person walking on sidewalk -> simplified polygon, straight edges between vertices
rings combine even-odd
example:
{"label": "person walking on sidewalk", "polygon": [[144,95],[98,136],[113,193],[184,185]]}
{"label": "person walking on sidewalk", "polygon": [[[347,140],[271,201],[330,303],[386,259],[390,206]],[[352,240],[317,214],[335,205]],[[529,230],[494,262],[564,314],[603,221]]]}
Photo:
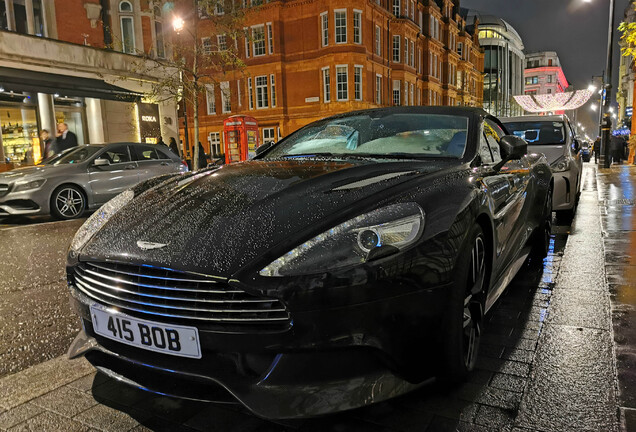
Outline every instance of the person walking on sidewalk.
{"label": "person walking on sidewalk", "polygon": [[66,123],[59,123],[57,129],[58,129],[57,138],[56,142],[57,142],[58,151],[69,149],[73,147],[78,146],[78,142],[76,134],[70,131]]}
{"label": "person walking on sidewalk", "polygon": [[598,163],[598,159],[600,150],[601,142],[601,138],[599,137],[597,137],[593,144],[594,162],[596,164]]}

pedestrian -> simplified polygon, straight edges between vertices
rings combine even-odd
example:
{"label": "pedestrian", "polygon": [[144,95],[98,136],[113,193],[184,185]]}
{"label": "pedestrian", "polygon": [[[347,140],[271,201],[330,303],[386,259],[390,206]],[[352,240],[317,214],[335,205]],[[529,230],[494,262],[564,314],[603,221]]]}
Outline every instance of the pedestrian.
{"label": "pedestrian", "polygon": [[161,146],[168,147],[164,141],[163,140],[161,135],[160,135],[155,139],[157,140],[156,144]]}
{"label": "pedestrian", "polygon": [[47,129],[43,129],[40,134],[42,153],[42,159],[48,158],[54,154],[52,148],[53,143],[54,141],[51,137],[49,132]]}
{"label": "pedestrian", "polygon": [[169,148],[172,152],[179,156],[180,156],[180,154],[178,146],[174,137],[170,137]]}
{"label": "pedestrian", "polygon": [[623,140],[619,137],[613,135],[610,139],[610,153],[611,163],[620,165],[622,162],[622,156],[624,149],[623,144]]}
{"label": "pedestrian", "polygon": [[68,129],[68,125],[65,123],[59,123],[57,126],[57,137],[56,141],[57,143],[58,151],[62,151],[73,147],[78,146],[78,142],[77,137],[73,132]]}
{"label": "pedestrian", "polygon": [[598,159],[601,145],[601,138],[599,137],[597,137],[593,144],[594,162],[596,164],[598,163]]}
{"label": "pedestrian", "polygon": [[199,140],[198,145],[198,153],[199,151],[198,160],[198,169],[201,169],[207,167],[207,157],[201,142]]}

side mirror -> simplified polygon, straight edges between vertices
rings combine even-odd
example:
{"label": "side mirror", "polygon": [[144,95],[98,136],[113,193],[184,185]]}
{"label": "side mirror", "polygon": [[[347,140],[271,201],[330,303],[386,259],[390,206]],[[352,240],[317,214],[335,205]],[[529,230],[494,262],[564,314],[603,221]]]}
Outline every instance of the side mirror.
{"label": "side mirror", "polygon": [[264,144],[260,146],[256,149],[256,156],[257,156],[263,153],[272,147],[275,143],[274,141],[270,141],[270,142]]}
{"label": "side mirror", "polygon": [[98,158],[93,161],[93,166],[99,167],[100,166],[106,166],[110,165],[110,163],[107,159],[103,158]]}
{"label": "side mirror", "polygon": [[521,138],[514,135],[507,135],[502,137],[500,141],[500,147],[502,155],[503,160],[507,161],[515,159],[520,159],[527,154],[527,142]]}
{"label": "side mirror", "polygon": [[580,142],[576,139],[574,139],[573,145],[573,149],[575,153],[578,153],[580,151],[581,147]]}

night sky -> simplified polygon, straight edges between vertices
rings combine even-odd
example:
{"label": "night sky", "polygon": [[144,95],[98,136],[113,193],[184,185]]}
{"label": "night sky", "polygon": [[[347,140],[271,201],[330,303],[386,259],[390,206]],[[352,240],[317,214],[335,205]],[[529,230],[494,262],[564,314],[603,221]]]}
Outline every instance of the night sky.
{"label": "night sky", "polygon": [[[591,81],[593,75],[601,75],[606,66],[607,34],[609,15],[609,0],[591,0],[591,4],[580,0],[461,0],[460,6],[503,18],[515,28],[523,40],[526,53],[537,51],[557,51],[567,79],[577,89],[586,88]],[[619,50],[617,41],[621,34],[616,29],[614,37],[613,86],[613,101],[615,101],[619,62]],[[589,104],[579,109],[578,117],[589,129],[593,127],[595,120]],[[615,27],[623,20],[625,10],[630,0],[616,0]]]}

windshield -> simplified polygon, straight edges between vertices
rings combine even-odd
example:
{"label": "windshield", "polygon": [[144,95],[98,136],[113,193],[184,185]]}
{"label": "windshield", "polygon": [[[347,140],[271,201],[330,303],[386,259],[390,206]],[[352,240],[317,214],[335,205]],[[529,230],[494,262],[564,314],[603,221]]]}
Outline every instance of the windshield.
{"label": "windshield", "polygon": [[531,122],[519,122],[505,123],[506,128],[513,134],[524,139],[531,145],[546,145],[561,144],[565,143],[565,126],[563,122],[559,121],[533,121]]}
{"label": "windshield", "polygon": [[44,165],[56,165],[80,163],[86,160],[103,148],[100,146],[81,146],[50,157],[44,160],[39,164]]}
{"label": "windshield", "polygon": [[409,159],[420,158],[459,158],[463,155],[466,145],[469,119],[463,116],[428,114],[398,113],[379,117],[372,117],[368,114],[317,122],[301,129],[287,138],[265,155],[264,159],[316,157],[332,157],[343,158],[350,157],[401,158]]}

